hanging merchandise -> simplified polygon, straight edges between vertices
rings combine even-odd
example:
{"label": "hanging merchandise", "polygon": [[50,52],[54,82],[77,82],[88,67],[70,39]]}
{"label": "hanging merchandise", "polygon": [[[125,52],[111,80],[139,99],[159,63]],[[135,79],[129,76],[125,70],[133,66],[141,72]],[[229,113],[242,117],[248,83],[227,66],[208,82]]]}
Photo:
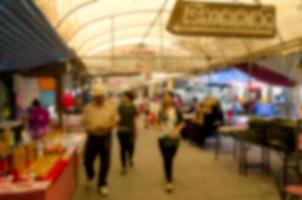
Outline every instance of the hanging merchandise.
{"label": "hanging merchandise", "polygon": [[65,93],[64,91],[63,98],[63,103],[62,101],[64,108],[64,110],[68,110],[72,109],[75,105],[74,97],[71,91],[66,91]]}

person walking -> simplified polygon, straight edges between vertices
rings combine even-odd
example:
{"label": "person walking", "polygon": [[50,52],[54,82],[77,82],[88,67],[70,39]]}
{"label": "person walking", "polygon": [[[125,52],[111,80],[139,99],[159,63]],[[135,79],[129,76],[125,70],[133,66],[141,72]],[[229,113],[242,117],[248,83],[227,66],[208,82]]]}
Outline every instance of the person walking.
{"label": "person walking", "polygon": [[86,107],[83,114],[83,124],[86,130],[87,134],[87,138],[84,155],[84,162],[86,174],[88,178],[88,185],[91,186],[95,177],[94,162],[98,155],[100,159],[100,167],[97,184],[99,192],[103,195],[108,195],[107,178],[110,166],[112,129],[116,126],[119,120],[118,112],[116,106],[106,98],[107,93],[107,89],[105,85],[100,84],[96,84],[92,86],[91,92],[92,100]]}
{"label": "person walking", "polygon": [[133,158],[135,146],[136,133],[137,125],[136,120],[138,113],[136,108],[133,102],[134,100],[134,95],[130,92],[125,92],[122,97],[122,101],[118,109],[119,113],[120,119],[118,126],[118,137],[120,145],[120,154],[122,169],[121,174],[124,175],[127,173],[127,168],[128,166],[133,167]]}
{"label": "person walking", "polygon": [[167,184],[166,185],[166,191],[170,193],[173,191],[173,162],[179,146],[179,141],[181,130],[185,127],[185,123],[182,120],[181,113],[179,112],[174,104],[174,96],[172,92],[167,92],[163,95],[162,102],[162,106],[158,116],[159,127],[163,135],[159,139],[159,144],[160,150],[163,160],[165,176]]}

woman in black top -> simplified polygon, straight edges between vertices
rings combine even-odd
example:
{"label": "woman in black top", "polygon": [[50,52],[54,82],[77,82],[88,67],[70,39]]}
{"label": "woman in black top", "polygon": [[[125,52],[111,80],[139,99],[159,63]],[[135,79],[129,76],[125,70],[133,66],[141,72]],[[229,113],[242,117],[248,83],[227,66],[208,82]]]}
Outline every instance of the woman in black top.
{"label": "woman in black top", "polygon": [[130,92],[125,92],[123,96],[122,102],[120,105],[118,111],[119,109],[120,121],[118,127],[118,137],[120,145],[120,155],[122,167],[122,175],[125,175],[127,172],[127,168],[128,166],[132,167],[133,165],[133,157],[135,144],[136,130],[136,124],[137,110],[133,102],[134,98],[133,94]]}

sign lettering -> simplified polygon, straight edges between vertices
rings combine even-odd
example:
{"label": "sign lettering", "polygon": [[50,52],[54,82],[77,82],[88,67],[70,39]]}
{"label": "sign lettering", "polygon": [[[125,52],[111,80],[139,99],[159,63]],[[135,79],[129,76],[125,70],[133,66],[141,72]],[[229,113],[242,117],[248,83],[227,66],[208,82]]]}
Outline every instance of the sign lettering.
{"label": "sign lettering", "polygon": [[186,35],[213,35],[230,36],[253,37],[274,37],[276,33],[276,24],[275,7],[271,6],[253,5],[247,5],[212,3],[184,1],[178,1],[175,6],[170,18],[167,28],[171,33]]}

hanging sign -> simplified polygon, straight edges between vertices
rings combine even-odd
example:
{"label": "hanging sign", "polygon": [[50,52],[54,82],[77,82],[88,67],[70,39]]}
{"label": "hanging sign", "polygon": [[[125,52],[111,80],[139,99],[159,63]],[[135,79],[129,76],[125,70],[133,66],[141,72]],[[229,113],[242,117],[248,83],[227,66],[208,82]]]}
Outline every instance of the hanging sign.
{"label": "hanging sign", "polygon": [[179,0],[175,5],[169,20],[167,27],[168,30],[174,34],[185,35],[229,36],[250,37],[274,37],[276,33],[276,12],[274,6],[254,5],[235,4],[215,3],[192,1]]}

